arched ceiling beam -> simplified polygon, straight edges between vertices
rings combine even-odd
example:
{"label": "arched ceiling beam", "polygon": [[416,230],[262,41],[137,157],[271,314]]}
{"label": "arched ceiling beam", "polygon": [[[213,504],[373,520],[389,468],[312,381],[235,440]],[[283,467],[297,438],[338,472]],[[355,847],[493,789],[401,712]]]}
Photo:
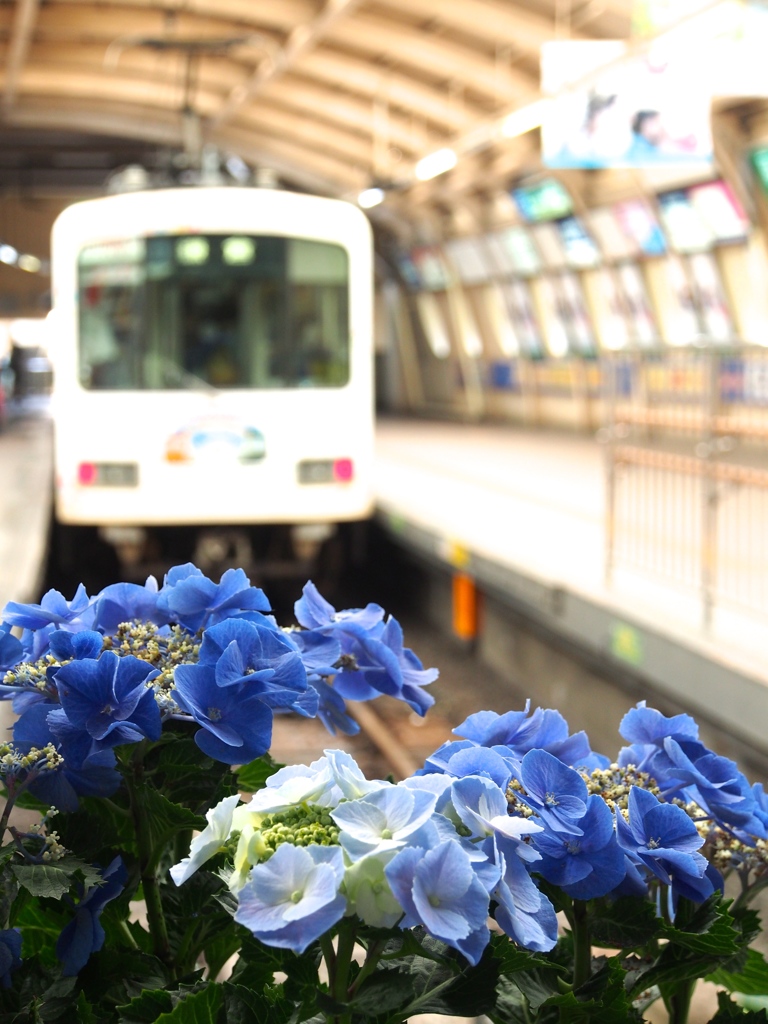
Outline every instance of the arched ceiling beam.
{"label": "arched ceiling beam", "polygon": [[317,120],[318,126],[327,123],[342,127],[368,137],[372,144],[377,143],[384,146],[395,146],[411,157],[422,153],[431,143],[426,130],[398,112],[388,109],[381,115],[382,125],[377,124],[376,101],[339,92],[306,80],[290,76],[282,80],[278,88],[266,90],[257,107],[262,110],[265,103],[280,109],[303,113]]}
{"label": "arched ceiling beam", "polygon": [[[55,65],[46,67],[30,67],[24,76],[25,95],[69,96],[78,103],[93,95],[116,102],[178,109],[179,88],[177,83],[152,81],[142,77],[105,76],[72,66],[61,67]],[[364,135],[327,124],[319,124],[315,118],[264,105],[255,105],[241,110],[238,123],[281,136],[285,135],[296,140],[309,151],[332,155],[340,161],[351,161],[367,175],[371,175],[373,159],[373,144],[369,129]],[[221,92],[207,90],[201,81],[198,93],[198,108],[203,116],[219,108]]]}
{"label": "arched ceiling beam", "polygon": [[[374,147],[396,146],[411,159],[423,152],[431,143],[425,127],[395,111],[387,110],[383,125],[379,126],[373,100],[336,90],[291,75],[282,80],[279,85],[266,91],[258,106],[312,116],[317,119],[318,132],[326,125],[369,139],[369,160]],[[117,65],[109,69],[103,83],[108,93],[111,83],[139,81],[143,90],[150,81],[156,83],[171,106],[180,107],[182,102],[182,68],[177,62],[143,49],[132,48],[126,51]],[[94,87],[104,73],[103,49],[95,44],[59,48],[49,43],[33,47],[30,60],[37,71],[34,77],[39,92],[47,76],[66,75],[86,78]],[[206,110],[216,110],[224,95],[244,77],[236,62],[219,57],[207,57],[201,60],[199,72],[200,96],[209,96],[199,104]],[[48,91],[55,92],[56,80],[52,79]],[[176,103],[169,102],[175,95]]]}
{"label": "arched ceiling beam", "polygon": [[[164,9],[166,18],[175,18],[180,14],[205,18],[225,19],[245,25],[251,25],[287,33],[297,24],[311,18],[317,7],[309,0],[259,0],[257,5],[251,0],[187,0],[182,7],[175,8],[168,6]],[[118,8],[157,12],[159,8],[157,0],[102,0],[101,9],[109,12],[109,18]],[[68,5],[93,6],[95,0],[64,0]]]}
{"label": "arched ceiling beam", "polygon": [[240,34],[256,33],[260,30],[253,20],[237,22],[216,15],[202,16],[191,15],[185,10],[172,10],[155,6],[145,9],[102,6],[73,3],[67,1],[42,5],[35,31],[36,40],[53,42],[58,45],[82,42],[103,42],[105,46],[111,43],[136,38],[210,40]]}
{"label": "arched ceiling beam", "polygon": [[370,98],[378,97],[408,113],[413,118],[431,121],[446,130],[465,130],[472,122],[473,109],[470,103],[458,104],[447,95],[445,88],[430,85],[409,77],[398,69],[376,64],[362,57],[356,57],[343,52],[335,52],[326,47],[306,56],[300,68],[301,74]]}
{"label": "arched ceiling beam", "polygon": [[[495,47],[508,45],[517,50],[525,50],[538,57],[539,47],[555,35],[554,19],[506,0],[472,0],[472,3],[450,2],[443,0],[382,0],[383,7],[408,18],[430,19],[449,28],[456,28],[477,39],[487,40]],[[571,38],[586,38],[580,33],[571,32]]]}
{"label": "arched ceiling beam", "polygon": [[493,106],[525,102],[538,91],[538,79],[516,68],[495,63],[495,52],[486,52],[456,43],[427,32],[418,32],[396,21],[360,12],[355,18],[337,25],[329,38],[335,43],[341,44],[360,55],[379,57],[383,56],[395,61],[398,69],[418,76],[425,74],[443,82],[454,82],[481,95]]}
{"label": "arched ceiling beam", "polygon": [[[11,123],[20,126],[115,135],[154,142],[161,146],[178,147],[182,142],[180,119],[177,114],[160,108],[140,107],[110,102],[97,103],[88,98],[76,105],[69,99],[49,97],[35,101],[28,101],[14,109]],[[350,168],[349,164],[313,155],[302,148],[276,139],[257,141],[251,132],[228,125],[210,139],[224,150],[234,151],[254,164],[268,166],[297,186],[319,193],[339,196],[361,189],[364,178]]]}
{"label": "arched ceiling beam", "polygon": [[291,32],[283,47],[267,59],[262,60],[248,82],[234,90],[214,119],[214,125],[219,126],[234,116],[244,103],[257,94],[265,85],[284,73],[292,69],[303,55],[314,49],[327,33],[358,6],[361,0],[325,0],[324,6],[313,20],[298,24]]}
{"label": "arched ceiling beam", "polygon": [[13,28],[9,45],[6,65],[5,86],[3,96],[3,104],[6,110],[12,106],[15,100],[18,86],[19,78],[27,56],[41,0],[17,0],[15,8]]}

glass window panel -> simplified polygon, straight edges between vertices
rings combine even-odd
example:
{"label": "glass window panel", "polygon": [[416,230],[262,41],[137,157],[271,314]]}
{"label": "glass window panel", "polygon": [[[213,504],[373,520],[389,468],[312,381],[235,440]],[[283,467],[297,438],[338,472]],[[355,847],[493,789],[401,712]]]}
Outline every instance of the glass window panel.
{"label": "glass window panel", "polygon": [[156,237],[85,247],[79,257],[79,369],[82,386],[92,390],[216,388],[228,389],[344,386],[349,378],[349,311],[348,256],[342,246],[310,240],[268,236],[192,234]]}

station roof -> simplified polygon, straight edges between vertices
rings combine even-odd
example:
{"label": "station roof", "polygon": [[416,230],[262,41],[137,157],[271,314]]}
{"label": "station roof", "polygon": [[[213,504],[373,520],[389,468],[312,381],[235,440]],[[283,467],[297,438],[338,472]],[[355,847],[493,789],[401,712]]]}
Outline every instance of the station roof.
{"label": "station roof", "polygon": [[555,38],[625,38],[631,33],[629,0],[160,0],[0,0],[0,176],[37,172],[40,181],[97,178],[108,162],[140,160],[152,149],[189,150],[201,141],[238,155],[253,165],[272,168],[287,184],[349,199],[372,184],[397,182],[401,214],[438,186],[414,179],[415,163],[443,146],[463,154],[459,165],[439,188],[455,197],[480,187],[490,193],[539,160],[533,136],[489,141],[489,126],[537,98],[540,44]]}

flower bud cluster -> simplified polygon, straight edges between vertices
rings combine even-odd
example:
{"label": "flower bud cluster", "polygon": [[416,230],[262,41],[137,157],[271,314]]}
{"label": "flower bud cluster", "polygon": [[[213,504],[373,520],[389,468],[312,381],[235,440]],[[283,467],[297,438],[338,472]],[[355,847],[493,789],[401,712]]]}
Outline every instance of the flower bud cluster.
{"label": "flower bud cluster", "polygon": [[27,752],[23,752],[10,742],[0,745],[0,776],[6,779],[10,777],[25,777],[33,771],[36,775],[42,772],[55,771],[63,765],[64,759],[52,742],[40,748],[32,746]]}
{"label": "flower bud cluster", "polygon": [[612,811],[618,810],[627,810],[630,791],[633,786],[649,791],[660,799],[660,791],[654,779],[646,772],[639,771],[634,765],[619,766],[616,762],[604,769],[598,768],[589,773],[583,773],[589,794],[595,794],[601,797]]}
{"label": "flower bud cluster", "polygon": [[525,818],[532,817],[535,813],[533,809],[523,802],[521,798],[526,796],[524,788],[518,779],[512,778],[508,784],[506,792],[509,813],[512,815],[521,816]]}
{"label": "flower bud cluster", "polygon": [[262,820],[260,832],[261,839],[267,849],[266,859],[283,843],[304,847],[311,845],[330,846],[339,844],[339,830],[328,813],[320,808],[303,805],[299,805],[267,816]]}
{"label": "flower bud cluster", "polygon": [[43,691],[49,690],[49,681],[48,670],[67,663],[67,661],[59,661],[53,654],[47,654],[33,662],[21,662],[12,669],[6,671],[3,677],[3,685],[28,689],[33,688]]}
{"label": "flower bud cluster", "polygon": [[173,684],[173,675],[175,667],[180,664],[197,664],[201,641],[195,639],[188,631],[178,624],[170,626],[166,632],[160,633],[157,626],[150,621],[133,620],[119,624],[114,635],[105,637],[104,641],[105,649],[110,649],[121,655],[131,655],[152,665],[161,673],[151,681],[155,687],[166,690],[172,689]]}
{"label": "flower bud cluster", "polygon": [[748,874],[754,872],[756,879],[765,874],[768,869],[768,843],[760,838],[749,844],[709,821],[698,826],[700,834],[704,835],[706,843],[703,851],[714,866],[724,874],[732,870]]}

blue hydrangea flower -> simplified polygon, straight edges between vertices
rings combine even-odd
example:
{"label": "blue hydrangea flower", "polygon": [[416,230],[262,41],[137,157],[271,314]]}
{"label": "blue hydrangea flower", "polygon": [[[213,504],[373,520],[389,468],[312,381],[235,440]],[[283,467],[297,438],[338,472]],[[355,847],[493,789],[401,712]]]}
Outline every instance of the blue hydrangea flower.
{"label": "blue hydrangea flower", "polygon": [[633,744],[621,749],[618,761],[621,766],[633,764],[640,770],[648,772],[656,781],[665,799],[680,796],[687,801],[695,801],[718,822],[728,827],[737,827],[745,833],[765,839],[768,834],[765,824],[757,813],[754,795],[747,780],[734,761],[714,753],[698,740],[698,726],[689,715],[665,716],[641,703],[624,716],[620,728],[621,734]]}
{"label": "blue hydrangea flower", "polygon": [[505,757],[495,749],[478,746],[468,740],[446,742],[426,759],[424,768],[419,770],[416,774],[444,773],[455,778],[462,778],[466,776],[482,776],[491,780],[505,792],[513,773],[511,759]]}
{"label": "blue hydrangea flower", "polygon": [[0,671],[5,671],[11,668],[17,664],[23,659],[24,653],[23,647],[20,641],[11,632],[12,627],[10,623],[4,622],[0,626]]}
{"label": "blue hydrangea flower", "polygon": [[298,764],[283,767],[267,779],[264,788],[254,793],[251,801],[240,810],[244,812],[272,813],[285,810],[294,805],[305,803],[322,807],[335,807],[343,797],[339,788],[327,757],[324,756],[308,765]]}
{"label": "blue hydrangea flower", "polygon": [[338,671],[337,664],[341,656],[341,645],[336,637],[320,632],[296,629],[289,632],[290,640],[295,644],[301,655],[303,663],[308,674],[318,674],[322,676],[328,676],[335,675]]}
{"label": "blue hydrangea flower", "polygon": [[158,583],[151,575],[143,586],[127,582],[113,584],[103,589],[95,598],[94,626],[109,634],[114,633],[121,623],[136,620],[153,622],[159,625],[167,624],[168,618],[158,611]]}
{"label": "blue hydrangea flower", "polygon": [[519,778],[526,792],[519,797],[533,809],[548,828],[555,832],[564,832],[573,835],[582,835],[583,831],[579,823],[587,811],[587,786],[578,772],[562,763],[558,758],[543,750],[531,750],[525,755],[520,764]]}
{"label": "blue hydrangea flower", "polygon": [[553,709],[536,708],[530,715],[530,699],[522,712],[511,711],[501,715],[491,711],[482,711],[471,715],[452,732],[485,747],[507,748],[510,757],[520,759],[531,749],[545,749],[569,766],[590,769],[608,766],[609,759],[592,751],[586,733],[582,731],[569,736],[567,722],[560,712]]}
{"label": "blue hydrangea flower", "polygon": [[122,860],[118,855],[102,873],[103,884],[90,887],[75,908],[75,916],[62,931],[56,944],[56,954],[63,966],[62,975],[68,977],[77,975],[87,962],[93,952],[97,952],[102,948],[105,938],[105,933],[99,919],[106,904],[120,895],[127,881],[128,873]]}
{"label": "blue hydrangea flower", "polygon": [[423,669],[422,664],[412,651],[403,647],[403,632],[398,622],[391,616],[383,629],[376,636],[354,623],[347,624],[339,634],[342,648],[342,663],[348,661],[334,679],[334,687],[344,699],[366,701],[385,694],[404,701],[422,717],[435,700],[423,689],[438,677],[438,669]]}
{"label": "blue hydrangea flower", "polygon": [[217,684],[223,687],[247,683],[254,693],[257,686],[264,693],[278,689],[305,691],[307,687],[307,677],[300,653],[289,636],[270,627],[240,619],[229,619],[205,630],[199,653],[199,665],[214,665]]}
{"label": "blue hydrangea flower", "polygon": [[49,641],[50,652],[58,661],[73,660],[81,660],[85,658],[96,659],[102,653],[103,643],[103,635],[95,630],[85,630],[77,632],[71,632],[63,630],[55,630],[50,634]]}
{"label": "blue hydrangea flower", "polygon": [[350,624],[361,627],[364,631],[370,631],[380,624],[384,616],[384,611],[379,605],[370,603],[363,609],[351,609],[338,611],[320,595],[314,583],[308,581],[302,591],[302,597],[295,603],[294,608],[297,621],[306,629],[320,631],[326,634],[332,634]]}
{"label": "blue hydrangea flower", "polygon": [[91,628],[94,615],[94,602],[86,593],[84,586],[80,584],[72,600],[68,602],[61,593],[53,589],[48,591],[43,597],[40,604],[11,602],[7,604],[3,614],[5,621],[12,626],[16,626],[35,631],[50,625],[60,629],[67,629],[74,631]]}
{"label": "blue hydrangea flower", "polygon": [[265,944],[290,949],[299,955],[343,916],[346,909],[346,898],[338,892],[344,875],[343,855],[340,847],[324,847],[312,845],[305,848],[283,843],[267,861],[254,866],[244,887],[240,890],[235,920]]}
{"label": "blue hydrangea flower", "polygon": [[506,794],[500,787],[485,777],[470,776],[453,782],[451,789],[451,800],[456,813],[464,826],[469,829],[474,838],[485,838],[499,833],[513,840],[519,840],[524,836],[542,832],[544,828],[532,819],[509,815]]}
{"label": "blue hydrangea flower", "polygon": [[12,983],[11,972],[19,968],[22,963],[21,955],[22,941],[21,931],[17,928],[0,930],[0,985],[5,988],[10,988]]}
{"label": "blue hydrangea flower", "polygon": [[408,847],[398,853],[384,870],[393,892],[406,913],[401,928],[423,925],[430,934],[462,952],[472,965],[477,964],[490,937],[487,925],[489,898],[486,889],[477,877],[467,854],[457,842],[446,842],[426,852],[419,847]]}
{"label": "blue hydrangea flower", "polygon": [[316,691],[318,698],[317,718],[319,717],[326,729],[333,735],[339,732],[348,735],[356,735],[360,730],[360,725],[348,714],[345,700],[320,676],[315,674],[308,676],[308,683]]}
{"label": "blue hydrangea flower", "polygon": [[614,890],[622,881],[626,873],[624,853],[616,841],[612,812],[600,796],[593,795],[588,798],[586,813],[579,822],[583,835],[566,835],[545,831],[534,835],[533,842],[542,857],[535,870],[548,881],[558,886],[572,898],[586,900],[605,895]]}
{"label": "blue hydrangea flower", "polygon": [[698,832],[694,823],[682,808],[673,804],[661,803],[651,792],[632,786],[628,803],[629,823],[620,815],[615,816],[618,843],[637,864],[641,865],[667,885],[671,885],[676,895],[686,897],[696,902],[701,902],[714,892],[714,885],[707,874],[708,862],[698,851],[704,841]]}
{"label": "blue hydrangea flower", "polygon": [[544,952],[553,948],[557,941],[558,924],[556,914],[550,901],[537,887],[530,876],[526,864],[520,855],[526,847],[497,834],[484,841],[483,848],[500,869],[499,881],[490,896],[497,904],[494,915],[498,924],[508,936],[520,945],[529,950]]}
{"label": "blue hydrangea flower", "polygon": [[147,687],[147,682],[159,674],[151,665],[130,655],[120,657],[108,650],[97,659],[85,659],[73,661],[58,670],[55,681],[63,710],[72,725],[87,732],[90,737],[109,747],[136,742],[146,737],[153,740],[159,739],[161,731],[161,720],[153,689]]}
{"label": "blue hydrangea flower", "polygon": [[368,854],[391,850],[404,845],[426,823],[433,813],[437,799],[435,794],[422,790],[413,790],[403,787],[385,785],[358,799],[342,803],[330,813],[340,830],[339,841],[352,861]]}
{"label": "blue hydrangea flower", "polygon": [[116,758],[113,749],[101,749],[85,731],[71,724],[63,711],[48,703],[40,702],[30,706],[16,722],[13,729],[14,742],[21,750],[28,750],[33,746],[39,749],[53,741],[65,762],[57,771],[44,773],[30,783],[29,788],[33,795],[65,812],[77,811],[80,796],[110,796],[116,792],[122,780],[116,768]]}
{"label": "blue hydrangea flower", "polygon": [[189,563],[170,570],[159,593],[157,605],[159,614],[167,617],[166,621],[178,622],[192,632],[205,628],[232,617],[240,617],[244,614],[270,612],[270,604],[263,591],[251,585],[243,569],[228,569],[217,584],[205,576],[197,567]]}
{"label": "blue hydrangea flower", "polygon": [[253,691],[248,683],[224,686],[218,686],[214,665],[197,666],[177,666],[173,696],[182,711],[186,711],[202,727],[195,735],[195,743],[211,758],[229,764],[244,764],[264,754],[271,744],[272,724],[272,712],[263,699],[264,693]]}

